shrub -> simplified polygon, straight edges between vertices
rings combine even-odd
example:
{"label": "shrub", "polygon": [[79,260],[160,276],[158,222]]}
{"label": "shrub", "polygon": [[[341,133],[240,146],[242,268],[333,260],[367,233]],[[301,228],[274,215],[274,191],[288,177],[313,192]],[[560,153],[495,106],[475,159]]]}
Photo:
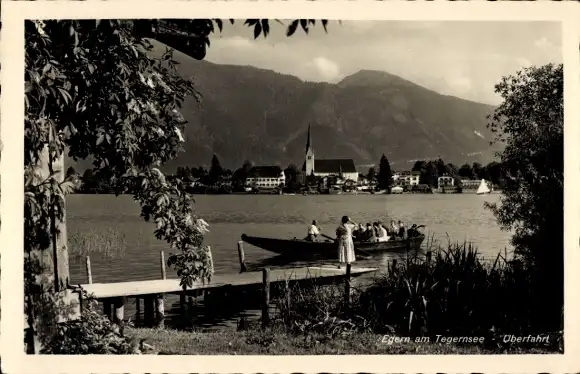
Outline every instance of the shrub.
{"label": "shrub", "polygon": [[83,304],[82,317],[78,320],[72,320],[58,325],[54,334],[51,334],[50,340],[45,344],[42,353],[47,354],[129,354],[134,352],[135,350],[130,340],[123,336],[119,326],[113,323],[105,316],[97,312],[95,308],[97,304],[95,300],[88,299]]}
{"label": "shrub", "polygon": [[74,232],[68,237],[69,245],[69,252],[72,260],[77,261],[91,254],[99,254],[107,258],[114,258],[122,255],[125,251],[127,247],[127,240],[125,235],[115,228],[109,228],[105,229],[94,229],[84,230],[80,232]]}
{"label": "shrub", "polygon": [[[358,316],[352,316],[344,304],[344,289],[336,286],[327,286],[316,284],[315,280],[311,280],[305,286],[295,285],[290,288],[287,284],[276,299],[277,313],[275,323],[279,323],[289,331],[297,333],[320,333],[332,336],[343,335],[356,331],[369,330],[365,319]],[[357,298],[356,294],[352,297]]]}
{"label": "shrub", "polygon": [[342,285],[299,287],[285,288],[277,300],[278,321],[293,333],[323,332],[330,335],[357,330],[371,330],[377,333],[393,333],[406,336],[473,336],[496,337],[500,334],[512,334],[521,336],[527,334],[550,333],[533,324],[529,269],[519,260],[508,260],[506,255],[499,254],[493,263],[482,260],[473,244],[448,244],[447,248],[440,247],[435,250],[430,262],[417,256],[409,256],[401,263],[373,281],[369,287],[353,292],[350,311],[344,307],[344,290]]}

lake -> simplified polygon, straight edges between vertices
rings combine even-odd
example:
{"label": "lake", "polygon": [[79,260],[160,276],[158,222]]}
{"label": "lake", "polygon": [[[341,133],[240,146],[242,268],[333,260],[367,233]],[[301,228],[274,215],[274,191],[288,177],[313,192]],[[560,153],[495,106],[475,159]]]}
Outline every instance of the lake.
{"label": "lake", "polygon": [[[487,259],[493,258],[507,247],[509,252],[510,233],[501,231],[491,212],[483,208],[484,201],[499,202],[499,194],[480,196],[472,194],[403,195],[221,195],[196,195],[195,213],[208,222],[210,231],[205,237],[205,243],[211,246],[216,272],[239,272],[237,244],[242,233],[253,235],[285,238],[304,237],[310,222],[316,218],[323,232],[332,235],[341,217],[347,213],[353,221],[364,223],[380,220],[388,223],[390,219],[401,220],[407,224],[426,224],[424,232],[442,244],[447,244],[447,234],[453,242],[471,241],[477,246],[482,256]],[[93,282],[107,282],[155,279],[160,279],[160,251],[164,250],[166,259],[171,252],[166,243],[154,238],[155,224],[146,222],[139,216],[140,209],[130,196],[115,197],[108,195],[72,195],[67,198],[68,237],[108,235],[113,232],[121,241],[118,258],[107,258],[97,253],[91,253]],[[246,261],[250,269],[269,264],[274,254],[244,243]],[[86,283],[86,278],[83,259],[71,259],[71,283]],[[360,265],[384,266],[393,254],[370,260],[361,261]],[[167,276],[171,278],[177,277],[172,269],[167,269]],[[74,246],[75,240],[69,239],[69,245]],[[302,265],[300,262],[287,265]]]}

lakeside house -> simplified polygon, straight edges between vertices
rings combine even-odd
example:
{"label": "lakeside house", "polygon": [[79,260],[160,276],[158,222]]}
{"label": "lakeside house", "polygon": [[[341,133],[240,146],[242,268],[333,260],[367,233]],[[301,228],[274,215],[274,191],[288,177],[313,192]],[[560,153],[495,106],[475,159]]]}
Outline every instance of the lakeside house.
{"label": "lakeside house", "polygon": [[455,182],[454,178],[448,175],[444,175],[439,177],[438,178],[438,188],[451,187],[455,186]]}
{"label": "lakeside house", "polygon": [[479,186],[481,183],[481,179],[474,180],[466,179],[461,179],[462,189],[467,190],[477,190]]}
{"label": "lakeside house", "polygon": [[307,184],[307,177],[314,176],[316,180],[326,177],[337,176],[345,183],[357,185],[359,176],[353,159],[321,159],[315,160],[314,152],[311,142],[311,130],[309,125],[307,138],[305,160],[302,167],[301,174],[302,183]]}
{"label": "lakeside house", "polygon": [[401,171],[393,173],[393,185],[398,186],[414,186],[419,185],[420,177],[420,171]]}
{"label": "lakeside house", "polygon": [[248,172],[248,176],[246,179],[246,186],[254,188],[263,189],[273,189],[278,188],[285,185],[286,181],[285,175],[282,169],[278,166],[253,166]]}

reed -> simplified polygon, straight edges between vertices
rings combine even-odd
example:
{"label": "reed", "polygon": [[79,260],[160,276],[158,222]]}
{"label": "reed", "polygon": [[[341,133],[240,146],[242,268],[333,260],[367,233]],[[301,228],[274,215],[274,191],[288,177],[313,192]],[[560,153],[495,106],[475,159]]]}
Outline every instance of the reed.
{"label": "reed", "polygon": [[501,334],[512,334],[520,336],[553,332],[541,331],[532,323],[534,311],[530,272],[519,260],[507,258],[507,254],[498,254],[494,262],[484,261],[473,244],[465,242],[432,248],[432,260],[428,263],[423,256],[410,255],[376,279],[367,287],[355,290],[351,309],[347,311],[342,304],[342,286],[288,288],[277,301],[279,321],[291,331],[300,332],[315,330],[333,334],[332,330],[340,326],[343,333],[347,326],[350,331],[363,330],[384,334],[394,334],[413,337],[442,335],[447,336],[485,336],[487,343],[496,342]]}
{"label": "reed", "polygon": [[68,236],[69,254],[72,261],[81,261],[87,256],[94,254],[110,259],[121,257],[127,249],[127,240],[125,235],[115,228],[93,228],[86,230],[73,232]]}

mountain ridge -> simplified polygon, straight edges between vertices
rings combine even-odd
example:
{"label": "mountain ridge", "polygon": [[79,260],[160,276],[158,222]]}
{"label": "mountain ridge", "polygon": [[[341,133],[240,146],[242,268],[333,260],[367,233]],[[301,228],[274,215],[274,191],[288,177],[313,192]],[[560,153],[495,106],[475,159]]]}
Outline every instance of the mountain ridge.
{"label": "mountain ridge", "polygon": [[[377,164],[383,152],[395,166],[409,167],[409,160],[432,158],[436,155],[445,161],[455,163],[492,161],[495,148],[488,145],[492,135],[486,127],[486,115],[492,112],[493,106],[438,93],[401,77],[382,71],[363,69],[344,78],[339,83],[308,82],[294,76],[247,65],[220,64],[196,60],[176,51],[173,59],[179,62],[178,71],[185,78],[194,77],[197,90],[202,94],[201,105],[197,106],[193,99],[186,99],[181,112],[188,122],[184,134],[185,140],[184,151],[164,168],[171,172],[179,166],[207,165],[215,152],[224,167],[236,169],[247,159],[258,165],[276,164],[283,166],[292,163],[300,167],[303,162],[308,124],[312,125],[312,139],[316,158],[353,158],[356,164]],[[155,42],[154,56],[163,52],[165,46]]]}

